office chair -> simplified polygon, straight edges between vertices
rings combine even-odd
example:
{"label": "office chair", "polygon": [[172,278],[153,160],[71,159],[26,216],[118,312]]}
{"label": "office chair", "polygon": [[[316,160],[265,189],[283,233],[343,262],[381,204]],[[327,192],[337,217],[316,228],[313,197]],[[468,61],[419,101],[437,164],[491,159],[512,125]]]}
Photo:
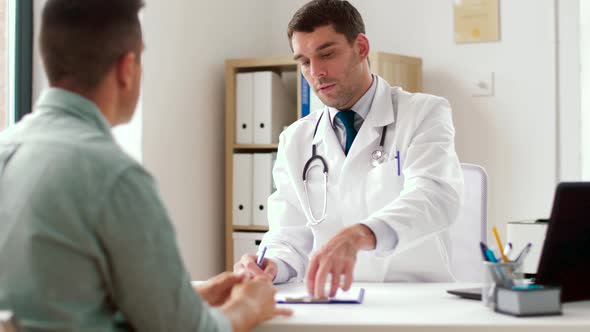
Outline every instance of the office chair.
{"label": "office chair", "polygon": [[449,232],[451,253],[449,253],[451,270],[458,281],[463,282],[483,282],[484,271],[479,243],[481,241],[486,242],[487,236],[487,174],[484,168],[480,166],[471,164],[461,164],[464,180],[464,200],[457,219],[455,223],[451,225]]}

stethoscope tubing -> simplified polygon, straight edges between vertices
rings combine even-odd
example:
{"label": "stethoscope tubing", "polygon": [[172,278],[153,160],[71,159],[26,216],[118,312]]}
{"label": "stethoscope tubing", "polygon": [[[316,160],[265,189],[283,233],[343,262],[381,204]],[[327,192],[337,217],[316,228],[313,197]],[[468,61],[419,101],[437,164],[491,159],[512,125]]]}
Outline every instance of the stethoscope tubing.
{"label": "stethoscope tubing", "polygon": [[[304,166],[302,174],[303,185],[306,197],[309,215],[311,219],[308,223],[308,226],[316,226],[325,220],[327,216],[327,202],[328,184],[327,186],[328,178],[328,165],[325,159],[317,153],[317,145],[312,143],[312,156],[307,161]],[[319,218],[316,218],[311,208],[311,204],[307,187],[307,174],[314,166],[310,165],[317,160],[319,160],[323,167],[324,185],[324,199],[323,210]],[[383,152],[386,134],[386,126],[383,126],[379,147],[379,151],[381,151],[380,158],[383,158]],[[322,113],[319,118],[314,129],[314,131],[312,139],[315,138],[319,125],[323,117],[324,113]],[[399,151],[397,152],[398,162],[398,174],[399,172]]]}

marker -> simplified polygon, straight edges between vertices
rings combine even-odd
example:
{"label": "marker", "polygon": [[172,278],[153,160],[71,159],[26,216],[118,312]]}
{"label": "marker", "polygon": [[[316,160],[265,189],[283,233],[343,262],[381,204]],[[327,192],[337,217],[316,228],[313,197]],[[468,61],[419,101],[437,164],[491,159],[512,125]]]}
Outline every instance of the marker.
{"label": "marker", "polygon": [[485,252],[485,256],[487,257],[487,261],[494,263],[497,263],[498,261],[498,260],[495,256],[493,252],[493,251],[488,248]]}
{"label": "marker", "polygon": [[488,248],[486,244],[482,242],[480,242],[480,247],[484,261],[495,263],[498,261],[495,256],[492,250]]}
{"label": "marker", "polygon": [[502,250],[503,246],[500,239],[496,226],[493,227],[493,231],[498,247],[503,262],[507,263],[508,261],[507,257],[506,256]]}
{"label": "marker", "polygon": [[486,250],[487,252],[488,248],[486,244],[482,242],[480,242],[480,247],[484,261],[489,261],[489,259]]}
{"label": "marker", "polygon": [[257,263],[258,267],[261,267],[264,259],[265,254],[267,250],[267,249],[266,245],[263,249],[262,253],[261,254],[258,258]]}
{"label": "marker", "polygon": [[508,243],[504,248],[504,254],[507,258],[509,256],[512,251],[513,247],[512,243]]}

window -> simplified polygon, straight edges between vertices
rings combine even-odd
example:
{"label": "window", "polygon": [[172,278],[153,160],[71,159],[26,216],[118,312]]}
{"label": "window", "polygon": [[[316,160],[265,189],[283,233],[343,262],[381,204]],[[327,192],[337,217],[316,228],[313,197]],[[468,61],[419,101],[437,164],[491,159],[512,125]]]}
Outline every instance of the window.
{"label": "window", "polygon": [[16,1],[0,0],[0,131],[19,120],[26,114],[31,112],[32,52],[33,46],[32,42],[33,28],[33,0],[20,0]]}

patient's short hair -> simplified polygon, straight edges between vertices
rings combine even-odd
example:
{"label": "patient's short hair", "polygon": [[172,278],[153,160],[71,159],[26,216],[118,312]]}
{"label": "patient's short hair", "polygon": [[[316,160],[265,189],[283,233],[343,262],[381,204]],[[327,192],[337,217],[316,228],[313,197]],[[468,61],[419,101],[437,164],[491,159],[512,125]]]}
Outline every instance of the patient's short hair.
{"label": "patient's short hair", "polygon": [[130,52],[136,53],[138,57],[143,47],[143,41],[139,17],[139,12],[144,5],[144,0],[48,0],[43,10],[40,35],[40,46],[42,58],[49,81],[52,85],[65,80],[75,85],[81,89],[91,90],[97,87],[114,64],[124,55]]}

